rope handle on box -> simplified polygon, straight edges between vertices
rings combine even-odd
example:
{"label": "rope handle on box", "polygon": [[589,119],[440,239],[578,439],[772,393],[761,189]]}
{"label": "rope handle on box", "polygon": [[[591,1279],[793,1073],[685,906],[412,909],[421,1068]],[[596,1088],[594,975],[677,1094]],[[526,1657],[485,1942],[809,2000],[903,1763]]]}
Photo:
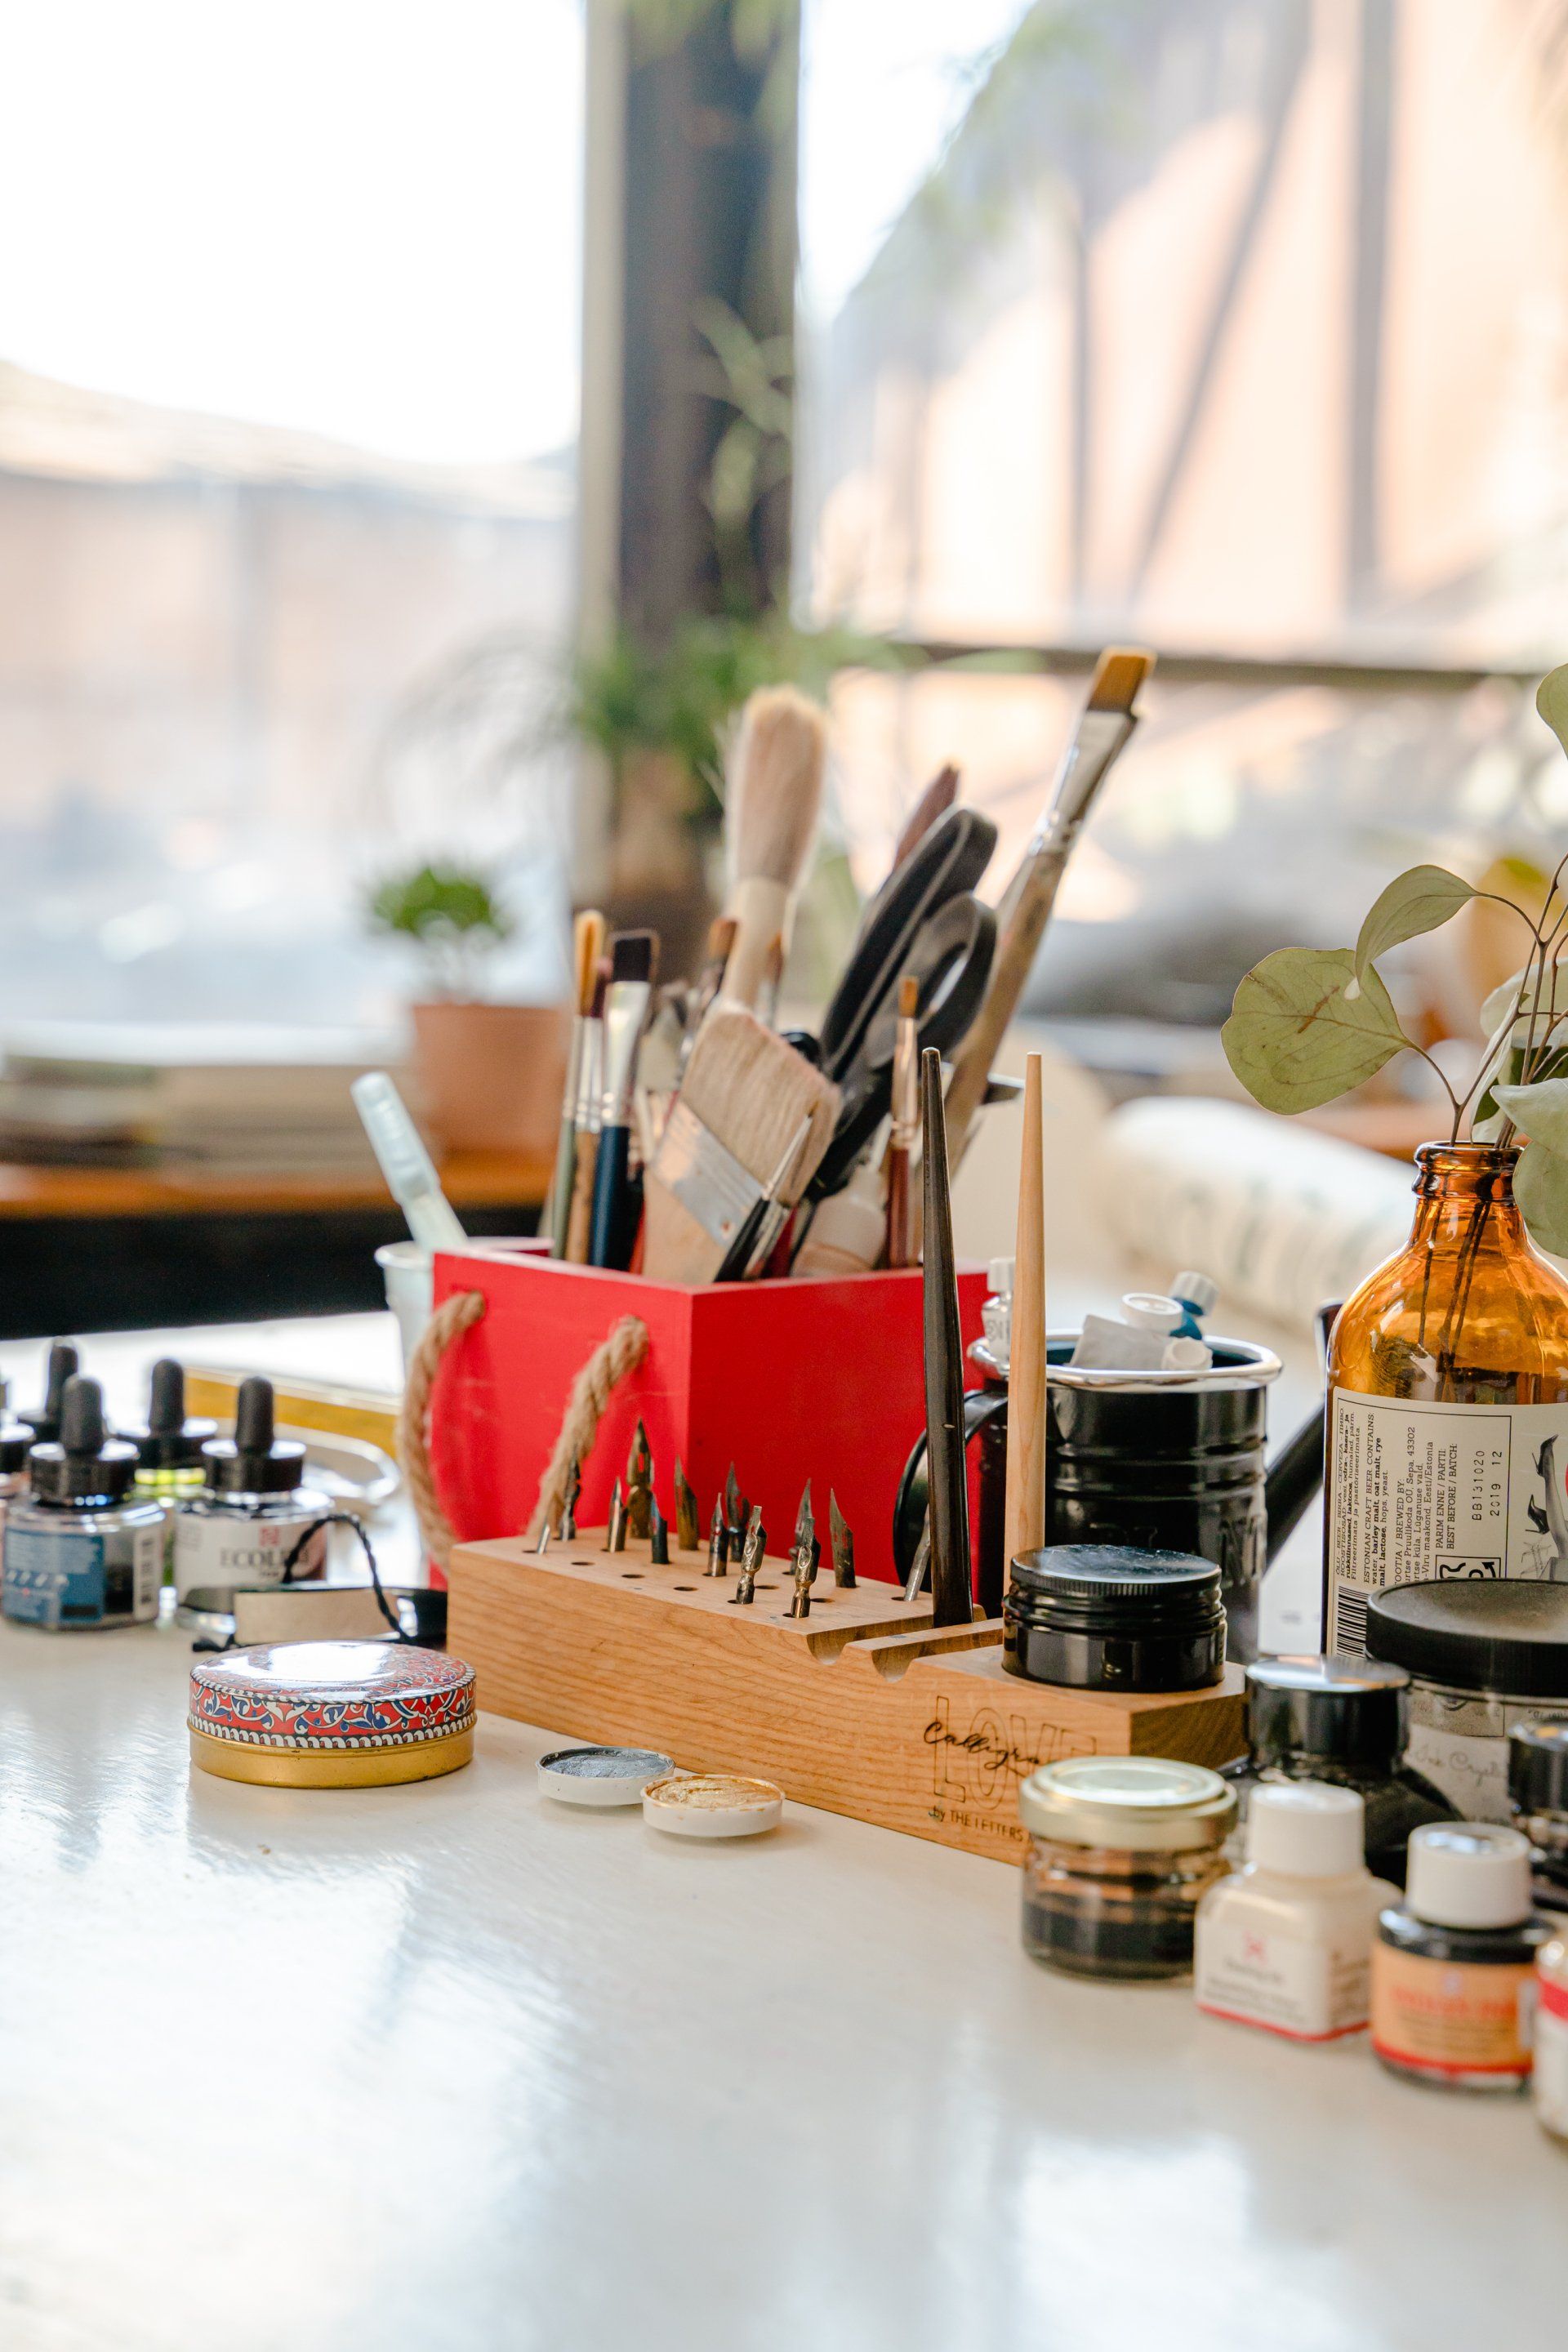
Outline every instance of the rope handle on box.
{"label": "rope handle on box", "polygon": [[[436,1375],[448,1347],[483,1317],[487,1304],[482,1293],[473,1291],[454,1294],[435,1309],[408,1363],[396,1446],[426,1554],[446,1573],[456,1537],[437,1494],[428,1450],[429,1405]],[[563,1423],[524,1534],[534,1541],[546,1517],[558,1518],[563,1504],[567,1471],[574,1457],[584,1467],[614,1389],[645,1360],[648,1344],[647,1326],[634,1316],[620,1318],[584,1365],[574,1383]]]}

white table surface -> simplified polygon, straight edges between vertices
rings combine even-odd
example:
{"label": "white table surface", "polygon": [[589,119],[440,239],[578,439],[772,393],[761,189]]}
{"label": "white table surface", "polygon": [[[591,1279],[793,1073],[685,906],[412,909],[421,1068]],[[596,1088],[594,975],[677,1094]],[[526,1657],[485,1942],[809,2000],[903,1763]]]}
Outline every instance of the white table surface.
{"label": "white table surface", "polygon": [[631,1814],[568,1811],[537,1796],[532,1768],[549,1736],[485,1717],[471,1769],[405,1790],[286,1792],[223,1782],[189,1769],[184,1719],[188,1641],[173,1628],[55,1636],[0,1626],[0,2344],[8,2352],[315,2352],[362,2342],[384,2352],[1353,2352],[1559,2339],[1568,2167],[1520,2101],[1440,2096],[1386,2078],[1358,2042],[1310,2052],[1197,2016],[1185,1988],[1103,1988],[1055,1978],[1023,1957],[1012,1870],[798,1807],[758,1843],[710,1848],[661,1838]]}

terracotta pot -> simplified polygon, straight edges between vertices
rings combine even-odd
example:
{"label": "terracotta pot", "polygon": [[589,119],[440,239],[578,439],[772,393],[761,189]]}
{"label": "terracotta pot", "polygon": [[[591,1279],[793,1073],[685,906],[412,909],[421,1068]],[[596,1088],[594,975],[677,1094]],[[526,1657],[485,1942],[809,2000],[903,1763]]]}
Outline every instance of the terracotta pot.
{"label": "terracotta pot", "polygon": [[413,1004],[416,1074],[422,1108],[434,1139],[447,1150],[497,1150],[552,1156],[556,1146],[565,1076],[571,1015],[565,1007],[438,1000]]}

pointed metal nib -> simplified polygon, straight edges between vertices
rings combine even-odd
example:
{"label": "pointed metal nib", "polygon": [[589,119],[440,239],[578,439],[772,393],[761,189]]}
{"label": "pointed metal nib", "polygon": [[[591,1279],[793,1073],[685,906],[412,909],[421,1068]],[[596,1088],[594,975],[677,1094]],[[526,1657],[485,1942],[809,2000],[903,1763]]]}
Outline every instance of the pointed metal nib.
{"label": "pointed metal nib", "polygon": [[700,1544],[697,1502],[695,1493],[685,1477],[679,1454],[676,1459],[674,1477],[676,1510],[676,1540],[679,1549],[684,1551],[696,1551]]}
{"label": "pointed metal nib", "polygon": [[733,1461],[731,1461],[727,1475],[723,1494],[723,1515],[726,1527],[744,1527],[744,1514]]}
{"label": "pointed metal nib", "polygon": [[540,1559],[547,1556],[551,1539],[551,1528],[547,1516],[542,1527],[536,1549],[535,1556]]}
{"label": "pointed metal nib", "polygon": [[621,1482],[617,1476],[613,1486],[609,1509],[606,1549],[613,1553],[625,1550],[626,1537],[626,1517]]}
{"label": "pointed metal nib", "polygon": [[708,1566],[704,1573],[710,1578],[723,1578],[727,1572],[729,1540],[721,1498],[716,1498],[710,1529]]}
{"label": "pointed metal nib", "polygon": [[669,1565],[668,1525],[655,1497],[650,1497],[650,1565]]}
{"label": "pointed metal nib", "polygon": [[830,1537],[836,1584],[841,1588],[854,1588],[857,1583],[854,1555],[854,1537],[843,1517],[835,1494],[830,1488]]}
{"label": "pointed metal nib", "polygon": [[577,1540],[576,1508],[581,1494],[581,1472],[577,1459],[574,1454],[570,1460],[566,1475],[564,1496],[558,1531],[561,1539],[564,1544]]}

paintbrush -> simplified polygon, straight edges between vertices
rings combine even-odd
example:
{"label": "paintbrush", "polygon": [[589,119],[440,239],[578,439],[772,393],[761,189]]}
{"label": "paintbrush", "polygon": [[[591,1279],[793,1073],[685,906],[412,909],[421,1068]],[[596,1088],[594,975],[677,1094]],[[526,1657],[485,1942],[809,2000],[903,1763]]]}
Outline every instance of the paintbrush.
{"label": "paintbrush", "polygon": [[999,909],[1000,936],[985,999],[956,1056],[946,1101],[947,1139],[952,1170],[960,1164],[985,1092],[992,1064],[1032,970],[1068,858],[1099,789],[1134,730],[1136,696],[1154,665],[1154,655],[1139,649],[1110,648],[1100,655],[1079,724],[1059,764],[1045,812]]}
{"label": "paintbrush", "polygon": [[[1039,1053],[1026,1056],[1009,1354],[1003,1570],[1005,1578],[1015,1559],[1038,1549],[1046,1541],[1047,1349],[1043,1183],[1042,1062]],[[988,1609],[993,1599],[999,1609],[1001,1595],[984,1595]]]}
{"label": "paintbrush", "polygon": [[607,966],[602,958],[595,976],[589,1016],[584,1027],[574,1121],[574,1183],[570,1198],[563,1257],[570,1263],[584,1264],[588,1259],[598,1143],[602,1112],[603,1061],[603,1018],[608,982]]}
{"label": "paintbrush", "polygon": [[734,917],[721,915],[710,925],[705,959],[697,983],[689,999],[686,1027],[677,1065],[676,1084],[678,1090],[702,1022],[721,989],[736,936],[737,925]]}
{"label": "paintbrush", "polygon": [[749,1276],[759,1261],[765,1259],[776,1242],[789,1213],[781,1197],[798,1158],[804,1153],[811,1133],[813,1113],[807,1109],[763,1192],[742,1220],[713,1279],[719,1282],[742,1279]]}
{"label": "paintbrush", "polygon": [[921,795],[905,824],[894,849],[889,872],[897,871],[957,797],[961,772],[954,764],[945,764]]}
{"label": "paintbrush", "polygon": [[922,1147],[924,1192],[923,1339],[930,1516],[930,1563],[933,1627],[970,1623],[973,1616],[963,1414],[963,1375],[942,1102],[941,1054],[930,1046],[921,1054]]}
{"label": "paintbrush", "polygon": [[778,1023],[778,1009],[784,959],[784,946],[782,934],[775,934],[769,945],[763,977],[756,1002],[759,1016],[770,1029],[776,1029]]}
{"label": "paintbrush", "polygon": [[603,952],[605,931],[605,917],[597,909],[585,909],[576,916],[574,928],[574,960],[575,981],[575,1004],[556,1159],[544,1230],[550,1234],[552,1256],[559,1259],[565,1254],[575,1160],[578,1102],[585,1035],[593,1013],[598,963]]}
{"label": "paintbrush", "polygon": [[905,974],[900,982],[890,1105],[891,1125],[886,1160],[888,1186],[887,1256],[889,1268],[903,1268],[910,1263],[909,1181],[910,1157],[919,1121],[918,1013],[920,985],[918,975]]}
{"label": "paintbrush", "polygon": [[805,1120],[809,1124],[776,1196],[784,1208],[794,1207],[828,1146],[839,1113],[839,1090],[802,1055],[744,1008],[721,1001],[711,1008],[694,1047],[679,1097],[667,1121],[658,1153],[647,1176],[643,1271],[651,1278],[688,1285],[713,1281],[759,1195],[765,1195]]}
{"label": "paintbrush", "polygon": [[637,1051],[652,997],[658,944],[654,932],[644,930],[616,934],[612,943],[610,981],[605,997],[602,1114],[595,1179],[588,1262],[599,1267],[624,1269],[629,1265],[637,1234],[638,1198],[631,1170],[631,1139]]}
{"label": "paintbrush", "polygon": [[823,710],[790,686],[755,691],[744,707],[737,740],[726,818],[730,883],[726,911],[736,919],[736,934],[722,983],[725,997],[753,1006],[764,979],[770,945],[776,935],[788,944],[792,899],[805,862],[820,809],[826,756],[826,720]]}

